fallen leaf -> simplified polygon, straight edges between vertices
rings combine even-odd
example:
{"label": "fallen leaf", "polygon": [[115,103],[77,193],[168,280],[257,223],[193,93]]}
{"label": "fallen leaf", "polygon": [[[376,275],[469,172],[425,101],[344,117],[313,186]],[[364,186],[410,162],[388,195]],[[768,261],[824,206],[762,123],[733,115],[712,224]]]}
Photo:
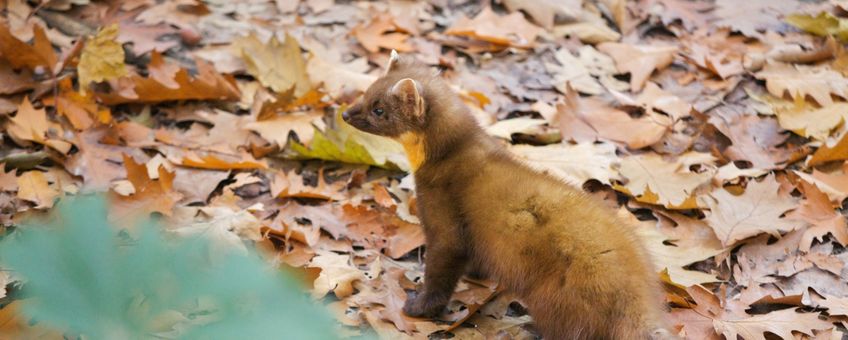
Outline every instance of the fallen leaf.
{"label": "fallen leaf", "polygon": [[821,330],[828,329],[833,327],[831,323],[818,318],[818,313],[799,313],[790,308],[761,315],[757,315],[741,319],[730,319],[714,320],[714,325],[715,329],[729,339],[735,339],[740,336],[745,339],[762,340],[766,339],[763,333],[767,332],[774,334],[783,339],[794,339],[793,331],[810,335],[814,335],[813,330]]}
{"label": "fallen leaf", "polygon": [[505,16],[501,16],[497,14],[488,7],[486,7],[473,19],[469,19],[463,15],[450,26],[444,33],[450,35],[463,36],[496,44],[503,45],[521,47],[528,47],[533,44],[541,29],[526,21],[521,13],[515,12]]}
{"label": "fallen leaf", "polygon": [[625,112],[611,107],[597,97],[580,98],[574,90],[566,90],[565,104],[557,104],[557,114],[556,123],[565,139],[570,139],[578,142],[593,141],[598,138],[606,139],[627,144],[629,148],[637,149],[649,146],[660,141],[671,125],[671,121],[665,116],[650,112],[638,118],[632,118]]}
{"label": "fallen leaf", "polygon": [[516,145],[509,149],[520,158],[526,160],[528,164],[539,167],[577,186],[581,185],[588,180],[594,179],[604,184],[611,185],[611,179],[618,179],[618,175],[613,171],[613,166],[619,163],[615,150],[615,146],[607,143],[595,143],[586,142],[575,144],[560,143],[542,146]]}
{"label": "fallen leaf", "polygon": [[848,41],[848,19],[839,18],[828,12],[822,12],[815,16],[804,14],[793,14],[786,16],[784,20],[788,23],[802,30],[821,36],[834,36],[843,42]]}
{"label": "fallen leaf", "polygon": [[2,59],[0,59],[0,95],[6,95],[13,94],[32,89],[36,85],[32,78],[32,74],[27,70],[22,70],[16,73],[9,63]]}
{"label": "fallen leaf", "polygon": [[364,93],[367,89],[378,77],[353,71],[343,65],[337,65],[324,60],[312,53],[307,62],[307,72],[312,83],[317,84],[322,84],[327,93],[335,98],[339,98],[349,92],[355,92]]}
{"label": "fallen leaf", "polygon": [[0,52],[2,52],[2,57],[8,61],[15,68],[19,68],[26,67],[33,71],[39,71],[39,68],[51,74],[54,72],[53,68],[57,63],[58,59],[49,40],[40,26],[34,26],[34,41],[32,46],[16,38],[9,30],[8,25],[0,25]]}
{"label": "fallen leaf", "polygon": [[390,13],[379,13],[371,18],[370,22],[361,24],[352,29],[351,33],[364,48],[372,53],[377,53],[382,48],[390,50],[396,50],[399,52],[409,52],[415,49],[405,41],[410,36],[404,32],[404,30],[397,26],[393,17]]}
{"label": "fallen leaf", "polygon": [[572,19],[580,17],[581,2],[576,0],[563,1],[547,0],[542,0],[529,2],[517,0],[504,0],[502,4],[511,12],[524,11],[531,17],[541,26],[547,29],[553,28],[556,15]]}
{"label": "fallen leaf", "polygon": [[171,216],[175,205],[183,196],[173,189],[174,173],[168,171],[162,166],[158,167],[159,178],[155,180],[150,178],[146,165],[142,163],[137,163],[131,156],[124,154],[123,161],[127,176],[127,180],[131,182],[135,190],[133,194],[129,196],[112,195],[113,208],[110,212],[110,221],[120,221],[129,226],[133,218],[144,217],[155,211],[166,216]]}
{"label": "fallen leaf", "polygon": [[848,133],[843,133],[843,135],[834,141],[829,139],[820,147],[816,151],[807,161],[807,166],[814,166],[833,161],[845,160],[848,159]]}
{"label": "fallen leaf", "polygon": [[265,85],[277,92],[282,92],[294,87],[296,96],[301,96],[312,88],[306,69],[306,63],[302,55],[298,41],[286,33],[285,41],[281,43],[276,36],[272,36],[267,43],[263,43],[254,33],[253,34],[233,41],[233,48],[239,51],[247,67],[248,72]]}
{"label": "fallen leaf", "polygon": [[211,240],[210,257],[225,255],[227,251],[234,250],[240,253],[248,254],[248,249],[245,245],[243,240],[258,241],[262,239],[260,232],[261,222],[247,210],[236,210],[228,207],[212,206],[204,207],[181,207],[175,210],[170,218],[171,226],[170,231],[182,236],[204,237]]}
{"label": "fallen leaf", "polygon": [[35,170],[26,172],[20,175],[17,180],[18,192],[18,198],[35,203],[37,209],[48,209],[52,207],[56,198],[59,196],[60,192],[50,186],[43,172]]}
{"label": "fallen leaf", "polygon": [[311,141],[313,136],[314,130],[313,124],[323,116],[322,112],[310,111],[308,112],[301,112],[278,115],[270,119],[245,124],[245,128],[256,132],[265,139],[275,144],[281,149],[286,146],[291,132],[294,132],[300,142],[308,145]]}
{"label": "fallen leaf", "polygon": [[197,72],[195,76],[190,76],[188,70],[182,68],[174,75],[174,81],[179,85],[178,89],[173,89],[151,77],[143,77],[137,74],[132,74],[110,82],[117,91],[107,93],[97,92],[97,96],[104,104],[111,105],[126,103],[153,103],[176,100],[234,100],[239,98],[239,92],[233,77],[217,74],[212,67],[205,62],[197,60]]}
{"label": "fallen leaf", "polygon": [[353,282],[361,280],[365,280],[366,277],[363,271],[359,270],[350,263],[351,259],[350,255],[344,255],[323,251],[319,251],[316,256],[312,258],[308,267],[313,268],[320,268],[321,272],[318,278],[313,282],[312,298],[320,298],[332,291],[339,298],[344,298],[353,294]]}
{"label": "fallen leaf", "polygon": [[761,71],[756,74],[757,78],[765,80],[768,91],[775,96],[782,98],[787,91],[794,100],[804,100],[805,96],[810,96],[821,106],[829,106],[833,104],[832,95],[848,99],[848,80],[841,74],[831,69],[825,65],[817,66],[793,65],[769,61]]}
{"label": "fallen leaf", "polygon": [[656,70],[661,70],[670,65],[678,49],[672,46],[661,46],[631,45],[622,43],[610,42],[598,44],[597,48],[602,52],[607,54],[614,59],[619,72],[624,73],[630,73],[630,87],[632,92],[637,92],[641,90],[652,73]]}
{"label": "fallen leaf", "polygon": [[[640,201],[653,204],[659,204],[672,208],[697,208],[694,196],[696,189],[705,184],[709,183],[715,172],[711,169],[701,172],[694,172],[689,169],[693,164],[682,159],[672,162],[665,160],[660,156],[655,154],[645,154],[622,158],[619,172],[626,181],[624,187],[628,193],[636,197]],[[703,161],[712,161],[711,157],[705,157]],[[685,154],[680,158],[686,158]]]}
{"label": "fallen leaf", "polygon": [[824,235],[831,234],[838,243],[844,245],[848,245],[848,226],[844,216],[834,209],[827,195],[820,190],[813,184],[801,180],[799,184],[801,189],[805,196],[805,200],[801,201],[799,208],[787,214],[786,218],[801,220],[811,225],[804,231],[800,245],[800,250],[809,252],[812,245],[815,240],[824,241]]}
{"label": "fallen leaf", "polygon": [[79,63],[77,67],[80,89],[84,94],[90,83],[114,80],[127,74],[127,70],[124,62],[124,50],[120,43],[116,41],[118,34],[118,24],[113,24],[99,30],[95,36],[87,40],[85,45],[82,50]]}
{"label": "fallen leaf", "polygon": [[778,4],[769,0],[755,0],[740,2],[733,0],[717,0],[715,4],[716,8],[712,14],[718,19],[711,23],[719,27],[728,27],[749,37],[761,37],[760,31],[774,29],[782,24],[780,17],[784,14],[795,12],[801,4],[797,2],[790,2]]}
{"label": "fallen leaf", "polygon": [[19,143],[25,143],[31,141],[48,146],[64,154],[70,151],[72,145],[66,141],[52,138],[47,136],[50,125],[47,120],[45,109],[35,109],[27,97],[24,97],[15,116],[7,121],[6,128],[9,135]]}
{"label": "fallen leaf", "polygon": [[731,246],[743,239],[763,233],[768,233],[778,238],[781,232],[787,232],[800,228],[803,224],[781,217],[786,211],[796,208],[798,204],[791,196],[778,194],[779,184],[771,174],[760,182],[751,181],[742,195],[736,196],[722,189],[718,189],[709,194],[710,199],[706,200],[711,210],[706,219],[724,246]]}

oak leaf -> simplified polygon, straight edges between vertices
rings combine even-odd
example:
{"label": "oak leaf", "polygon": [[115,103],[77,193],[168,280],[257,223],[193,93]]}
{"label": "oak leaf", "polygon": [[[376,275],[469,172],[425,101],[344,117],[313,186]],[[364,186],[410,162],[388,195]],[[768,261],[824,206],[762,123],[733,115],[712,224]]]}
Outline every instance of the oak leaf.
{"label": "oak leaf", "polygon": [[33,80],[31,72],[26,69],[16,72],[7,61],[0,59],[0,95],[6,95],[13,94],[34,88],[36,84]]}
{"label": "oak leaf", "polygon": [[339,298],[344,298],[353,294],[353,282],[367,279],[365,273],[351,264],[351,256],[338,254],[327,251],[319,251],[317,256],[312,259],[307,267],[314,268],[320,268],[321,272],[313,283],[312,298],[321,298],[331,291]]}
{"label": "oak leaf", "polygon": [[131,156],[123,154],[123,162],[127,177],[134,187],[134,192],[129,196],[122,196],[117,193],[113,195],[113,208],[110,212],[109,220],[120,221],[124,223],[132,223],[134,218],[143,218],[156,211],[166,216],[172,216],[174,206],[183,196],[173,189],[173,184],[175,173],[167,171],[163,165],[158,167],[158,178],[154,180],[149,175],[145,163],[137,163]]}
{"label": "oak leaf", "polygon": [[97,122],[105,124],[111,122],[111,112],[109,108],[99,106],[96,102],[92,94],[74,90],[72,83],[70,78],[65,78],[59,81],[58,87],[60,91],[58,95],[54,97],[49,97],[42,100],[45,105],[51,106],[55,106],[58,113],[64,115],[75,129],[80,130],[84,130],[89,128]]}
{"label": "oak leaf", "polygon": [[553,28],[556,16],[561,16],[566,18],[575,19],[580,17],[581,13],[581,2],[577,0],[560,1],[552,0],[525,1],[517,0],[504,0],[503,4],[510,12],[524,11],[531,17],[541,26],[547,29]]}
{"label": "oak leaf", "polygon": [[728,339],[736,339],[741,336],[743,339],[762,340],[766,339],[764,333],[768,332],[774,334],[783,339],[795,339],[793,332],[797,332],[809,335],[813,335],[815,330],[824,330],[834,327],[830,322],[818,318],[818,313],[799,313],[791,308],[778,311],[774,311],[767,314],[755,315],[747,318],[733,319],[735,318],[717,319],[714,320],[714,326],[716,330],[724,335]]}
{"label": "oak leaf", "polygon": [[829,139],[823,143],[809,159],[806,164],[809,166],[814,166],[828,162],[848,159],[848,133],[844,133],[835,140]]}
{"label": "oak leaf", "polygon": [[724,189],[718,189],[709,194],[709,198],[706,201],[710,208],[707,220],[724,246],[731,246],[743,239],[763,233],[768,233],[778,238],[781,232],[788,232],[799,228],[803,225],[799,222],[780,217],[787,211],[796,208],[798,204],[791,196],[778,194],[779,184],[773,175],[769,175],[760,182],[750,181],[744,193],[736,197]]}
{"label": "oak leaf", "polygon": [[47,209],[52,207],[56,198],[61,194],[57,189],[50,187],[47,178],[42,171],[34,170],[23,173],[19,176],[17,184],[18,188],[18,198],[35,203],[37,209]]}
{"label": "oak leaf", "polygon": [[79,84],[81,91],[85,92],[91,82],[99,82],[117,79],[127,74],[127,70],[124,61],[125,56],[123,48],[120,43],[116,41],[118,34],[118,24],[113,24],[99,30],[93,38],[88,39],[81,53],[80,61],[77,67],[79,78]]}
{"label": "oak leaf", "polygon": [[[693,208],[697,207],[694,196],[696,189],[709,182],[715,172],[714,169],[698,173],[690,170],[690,166],[696,164],[685,160],[688,155],[698,155],[693,152],[683,156],[675,162],[666,161],[660,156],[652,153],[627,157],[622,159],[619,172],[626,181],[624,187],[629,194],[636,196],[638,200],[648,203],[659,204],[672,208],[676,207]],[[713,157],[707,156],[695,162],[711,162]]]}
{"label": "oak leaf", "polygon": [[756,78],[765,80],[768,91],[775,96],[782,98],[787,91],[794,100],[802,100],[807,96],[811,96],[820,106],[829,106],[833,104],[832,95],[848,99],[848,78],[826,66],[816,66],[794,65],[776,62],[768,62],[763,69],[756,74]]}
{"label": "oak leaf", "polygon": [[821,36],[833,36],[844,42],[848,41],[848,19],[839,18],[828,12],[822,12],[815,16],[807,14],[793,14],[786,16],[785,21],[790,24],[802,30]]}
{"label": "oak leaf", "polygon": [[528,164],[544,169],[574,185],[579,186],[586,181],[594,179],[604,184],[610,184],[612,179],[618,179],[618,175],[612,169],[618,162],[615,151],[615,146],[608,143],[594,143],[585,142],[576,144],[561,143],[542,146],[516,145],[509,149],[521,159],[526,160]]}
{"label": "oak leaf", "polygon": [[209,254],[212,258],[226,254],[231,250],[247,255],[249,251],[242,240],[260,241],[262,237],[260,233],[261,222],[247,210],[238,210],[221,206],[208,206],[204,207],[180,207],[175,209],[170,220],[171,226],[169,230],[180,236],[192,237],[203,236],[211,241]]}
{"label": "oak leaf", "polygon": [[801,189],[805,196],[798,209],[788,213],[785,217],[804,221],[811,225],[804,232],[799,246],[802,251],[809,252],[815,239],[824,242],[824,236],[830,233],[838,243],[844,246],[848,244],[848,224],[842,214],[835,210],[828,197],[814,184],[801,180],[799,184]]}
{"label": "oak leaf", "polygon": [[632,45],[623,43],[611,42],[606,42],[598,45],[598,50],[612,57],[615,61],[619,72],[624,73],[630,73],[630,87],[632,92],[638,92],[644,87],[645,83],[654,71],[663,69],[671,64],[678,49],[672,46],[662,46]]}
{"label": "oak leaf", "polygon": [[312,83],[316,84],[323,84],[324,91],[334,98],[339,98],[350,92],[356,92],[363,93],[378,77],[371,75],[354,71],[344,65],[338,65],[325,60],[313,54],[311,54],[307,62],[307,72]]}
{"label": "oak leaf", "polygon": [[833,130],[848,118],[848,103],[844,102],[836,102],[831,105],[821,107],[817,107],[802,101],[792,106],[788,109],[783,109],[779,107],[774,108],[779,123],[782,128],[792,131],[799,135],[812,138],[821,141],[826,140]]}
{"label": "oak leaf", "polygon": [[760,31],[777,28],[782,24],[780,17],[788,13],[795,12],[799,7],[801,3],[795,2],[778,3],[770,0],[753,0],[741,2],[734,0],[717,0],[715,3],[716,9],[712,12],[713,16],[717,18],[712,24],[721,27],[729,27],[749,37],[761,37]]}
{"label": "oak leaf", "polygon": [[265,139],[276,144],[281,149],[286,146],[291,132],[295,133],[299,141],[305,144],[309,144],[312,139],[314,131],[313,124],[323,116],[322,112],[311,111],[307,112],[298,112],[281,115],[278,115],[270,119],[247,123],[245,128],[256,132]]}
{"label": "oak leaf", "polygon": [[300,46],[295,38],[286,33],[285,39],[282,43],[273,35],[267,43],[263,43],[254,33],[250,35],[233,41],[233,47],[238,50],[247,67],[247,71],[264,85],[269,87],[276,92],[282,92],[294,87],[296,96],[301,96],[312,87],[306,71],[306,63],[301,53]]}
{"label": "oak leaf", "polygon": [[556,124],[565,139],[571,139],[578,142],[593,141],[600,138],[623,143],[634,149],[641,148],[652,145],[660,141],[672,124],[671,120],[665,116],[650,112],[638,118],[631,118],[627,112],[611,107],[600,99],[595,97],[580,98],[573,89],[567,88],[565,102],[557,104]]}

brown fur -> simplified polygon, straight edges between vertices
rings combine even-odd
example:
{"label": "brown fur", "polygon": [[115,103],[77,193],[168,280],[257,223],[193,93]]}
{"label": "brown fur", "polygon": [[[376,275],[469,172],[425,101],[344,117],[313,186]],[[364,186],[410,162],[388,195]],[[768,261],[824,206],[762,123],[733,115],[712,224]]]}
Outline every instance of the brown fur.
{"label": "brown fur", "polygon": [[[440,313],[449,300],[458,280],[467,268],[491,277],[520,296],[546,339],[639,339],[671,337],[663,327],[657,277],[636,237],[614,213],[583,193],[555,178],[538,172],[516,160],[480,128],[459,98],[448,86],[425,67],[402,59],[390,66],[389,71],[369,88],[361,101],[345,113],[345,119],[360,130],[399,139],[415,136],[423,142],[423,159],[414,172],[420,216],[425,229],[427,250],[424,287],[418,296],[407,301],[403,311],[412,316],[431,316]],[[404,78],[414,79],[417,86],[393,87]],[[373,109],[383,109],[383,115],[375,114]],[[416,147],[407,145],[407,152]]]}

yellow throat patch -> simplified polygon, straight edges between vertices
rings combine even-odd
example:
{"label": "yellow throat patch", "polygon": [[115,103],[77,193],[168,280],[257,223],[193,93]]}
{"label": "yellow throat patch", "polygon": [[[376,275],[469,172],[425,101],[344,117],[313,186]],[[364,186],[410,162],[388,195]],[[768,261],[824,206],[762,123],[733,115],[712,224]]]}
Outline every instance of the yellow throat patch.
{"label": "yellow throat patch", "polygon": [[423,137],[417,133],[411,132],[406,132],[395,138],[395,140],[402,144],[403,146],[413,172],[416,171],[425,160],[425,153]]}

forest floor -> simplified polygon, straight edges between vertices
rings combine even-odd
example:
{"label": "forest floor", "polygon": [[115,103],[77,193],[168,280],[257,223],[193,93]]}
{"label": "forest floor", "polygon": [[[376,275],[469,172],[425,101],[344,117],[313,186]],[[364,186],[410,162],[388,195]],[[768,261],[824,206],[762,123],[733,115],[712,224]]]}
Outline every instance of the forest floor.
{"label": "forest floor", "polygon": [[[424,236],[416,213],[414,185],[402,147],[393,141],[362,133],[340,121],[337,115],[380,75],[392,49],[434,67],[454,86],[485,130],[520,158],[557,175],[605,201],[644,238],[664,286],[672,330],[688,339],[843,338],[848,324],[848,230],[844,206],[848,192],[848,56],[848,1],[715,0],[363,1],[303,0],[170,1],[0,0],[0,165],[0,223],[11,231],[23,218],[50,211],[56,202],[80,193],[103,192],[110,196],[110,219],[119,226],[138,216],[159,215],[170,230],[212,235],[221,247],[259,248],[270,263],[301,272],[310,295],[330,308],[345,336],[375,332],[382,338],[526,339],[536,336],[522,303],[491,281],[462,280],[447,311],[435,319],[410,318],[400,312],[406,298],[421,282]],[[15,321],[14,295],[0,290],[0,334],[25,334],[31,325]],[[23,278],[0,270],[0,288],[19,289]]]}

